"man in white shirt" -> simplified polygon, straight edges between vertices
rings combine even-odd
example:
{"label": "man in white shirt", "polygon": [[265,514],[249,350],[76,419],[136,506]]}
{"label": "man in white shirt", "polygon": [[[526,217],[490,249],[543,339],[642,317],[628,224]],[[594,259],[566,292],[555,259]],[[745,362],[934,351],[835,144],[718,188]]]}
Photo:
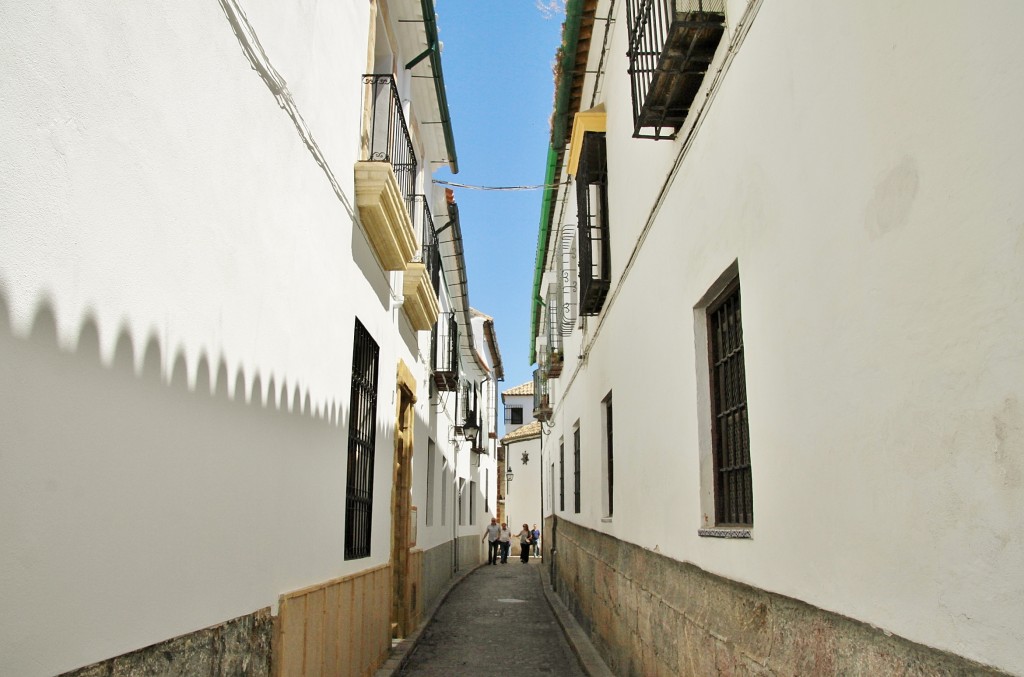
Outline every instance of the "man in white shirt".
{"label": "man in white shirt", "polygon": [[506,523],[502,523],[499,535],[500,551],[501,561],[503,564],[507,563],[509,553],[511,544],[511,532],[508,528]]}
{"label": "man in white shirt", "polygon": [[499,546],[499,537],[501,529],[498,524],[496,518],[492,518],[491,523],[487,526],[484,534],[481,540],[487,540],[489,549],[488,554],[488,565],[496,565],[497,561]]}

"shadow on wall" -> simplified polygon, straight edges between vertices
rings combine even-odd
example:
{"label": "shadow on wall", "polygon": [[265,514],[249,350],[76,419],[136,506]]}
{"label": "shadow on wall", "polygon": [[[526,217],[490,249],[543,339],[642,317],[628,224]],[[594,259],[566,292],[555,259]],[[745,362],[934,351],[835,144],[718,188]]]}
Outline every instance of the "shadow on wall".
{"label": "shadow on wall", "polygon": [[179,347],[169,368],[164,368],[163,349],[156,335],[148,334],[141,353],[135,348],[141,342],[133,338],[128,328],[123,326],[118,334],[112,359],[103,360],[100,337],[101,330],[95,317],[88,313],[81,318],[74,347],[70,350],[59,341],[57,316],[51,302],[45,298],[37,302],[28,337],[18,337],[13,329],[4,287],[0,283],[0,335],[33,343],[41,348],[49,348],[56,352],[71,353],[117,372],[133,375],[142,380],[159,381],[168,386],[186,389],[196,394],[207,394],[238,402],[322,420],[336,426],[345,422],[340,403],[334,400],[313,402],[310,392],[297,383],[284,380],[278,383],[273,374],[266,380],[258,373],[253,374],[247,384],[244,370],[239,365],[231,374],[223,355],[214,367],[205,352],[200,354],[194,368],[190,371],[184,350]]}

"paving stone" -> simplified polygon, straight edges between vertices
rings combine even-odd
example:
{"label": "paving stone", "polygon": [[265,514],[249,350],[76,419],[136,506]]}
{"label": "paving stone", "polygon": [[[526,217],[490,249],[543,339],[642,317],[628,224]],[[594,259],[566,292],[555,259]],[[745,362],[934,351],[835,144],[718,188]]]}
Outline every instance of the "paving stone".
{"label": "paving stone", "polygon": [[534,559],[525,565],[510,557],[509,564],[479,567],[453,589],[418,639],[399,675],[420,677],[493,674],[497,671],[522,671],[527,674],[581,677],[585,675],[545,597],[538,571],[540,560]]}

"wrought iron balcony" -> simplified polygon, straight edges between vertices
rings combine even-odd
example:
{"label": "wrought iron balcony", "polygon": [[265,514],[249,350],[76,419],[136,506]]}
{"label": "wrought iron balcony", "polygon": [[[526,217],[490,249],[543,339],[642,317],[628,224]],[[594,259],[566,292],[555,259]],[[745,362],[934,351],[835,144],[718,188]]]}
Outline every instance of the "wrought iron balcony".
{"label": "wrought iron balcony", "polygon": [[634,126],[634,138],[672,139],[683,124],[723,35],[725,26],[725,0],[627,0],[627,16],[629,39],[629,72],[631,77]]}
{"label": "wrought iron balcony", "polygon": [[547,363],[549,378],[557,378],[561,373],[563,365],[563,340],[561,331],[562,304],[560,283],[551,283],[548,290],[547,305],[547,346],[548,356]]}
{"label": "wrought iron balcony", "polygon": [[364,87],[369,88],[369,119],[367,124],[368,158],[370,162],[390,162],[409,215],[413,214],[417,168],[417,161],[408,126],[405,119],[394,76],[390,74],[365,74],[363,78]]}
{"label": "wrought iron balcony", "polygon": [[458,361],[458,354],[459,334],[457,321],[453,312],[446,312],[439,315],[438,320],[432,331],[431,349],[433,378],[437,389],[441,391],[456,391],[459,384]]}
{"label": "wrought iron balcony", "polygon": [[544,369],[536,369],[533,374],[534,386],[534,404],[533,415],[536,420],[543,422],[550,421],[552,414],[552,408],[549,393],[549,386],[547,374]]}
{"label": "wrought iron balcony", "polygon": [[421,202],[422,226],[422,261],[426,267],[435,295],[439,295],[440,291],[441,263],[441,257],[435,229],[428,201],[424,195],[418,195],[417,199]]}

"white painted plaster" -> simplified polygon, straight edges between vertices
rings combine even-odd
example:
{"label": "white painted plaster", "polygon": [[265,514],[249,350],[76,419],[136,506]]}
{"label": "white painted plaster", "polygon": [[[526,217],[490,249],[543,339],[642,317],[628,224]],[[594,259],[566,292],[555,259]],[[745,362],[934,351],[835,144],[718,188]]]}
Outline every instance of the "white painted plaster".
{"label": "white painted plaster", "polygon": [[[418,463],[438,422],[428,397],[429,333],[411,331],[400,307],[401,275],[380,270],[352,207],[352,167],[360,157],[362,90],[370,16],[368,3],[293,5],[254,0],[175,7],[129,6],[91,1],[82,3],[36,2],[6,6],[0,28],[0,149],[0,502],[0,674],[53,675],[277,604],[279,594],[387,563],[389,552],[396,365],[405,361],[417,383],[415,454]],[[344,512],[353,325],[357,316],[380,346],[372,557],[344,560]],[[243,46],[234,33],[235,8],[247,23]],[[415,139],[425,168],[439,161]],[[461,477],[472,477],[466,455],[459,459]],[[252,64],[242,50],[258,45]],[[400,58],[416,46],[399,42]]]}
{"label": "white painted plaster", "polygon": [[[1013,28],[1024,15],[1015,3],[998,3],[999,23],[966,21],[953,8],[876,2],[841,5],[765,2],[731,63],[721,49],[716,65],[728,65],[692,138],[658,142],[631,139],[629,79],[621,60],[611,60],[599,101],[607,107],[613,287],[603,318],[586,318],[565,341],[566,367],[551,387],[555,397],[554,434],[544,438],[545,467],[557,459],[558,439],[566,440],[566,509],[560,516],[735,580],[793,597],[928,645],[1015,673],[1024,672],[1024,543],[1017,533],[1024,514],[1020,449],[1024,441],[1024,348],[1024,198],[1024,142],[1010,131],[1024,115],[1024,55]],[[705,360],[693,308],[734,261],[740,274],[756,517],[751,540],[700,538],[696,530],[703,525],[701,441],[707,434]],[[615,402],[615,518],[602,522],[600,495],[601,400],[612,389]],[[571,430],[579,419],[583,441],[583,513],[572,515]],[[682,150],[680,167],[657,209],[655,199]],[[608,54],[626,52],[626,31],[615,31]],[[573,188],[559,223],[574,223]],[[736,22],[746,3],[731,1],[729,15]],[[639,241],[636,258],[623,283],[622,274]],[[600,54],[592,49],[588,71],[595,68]]]}

